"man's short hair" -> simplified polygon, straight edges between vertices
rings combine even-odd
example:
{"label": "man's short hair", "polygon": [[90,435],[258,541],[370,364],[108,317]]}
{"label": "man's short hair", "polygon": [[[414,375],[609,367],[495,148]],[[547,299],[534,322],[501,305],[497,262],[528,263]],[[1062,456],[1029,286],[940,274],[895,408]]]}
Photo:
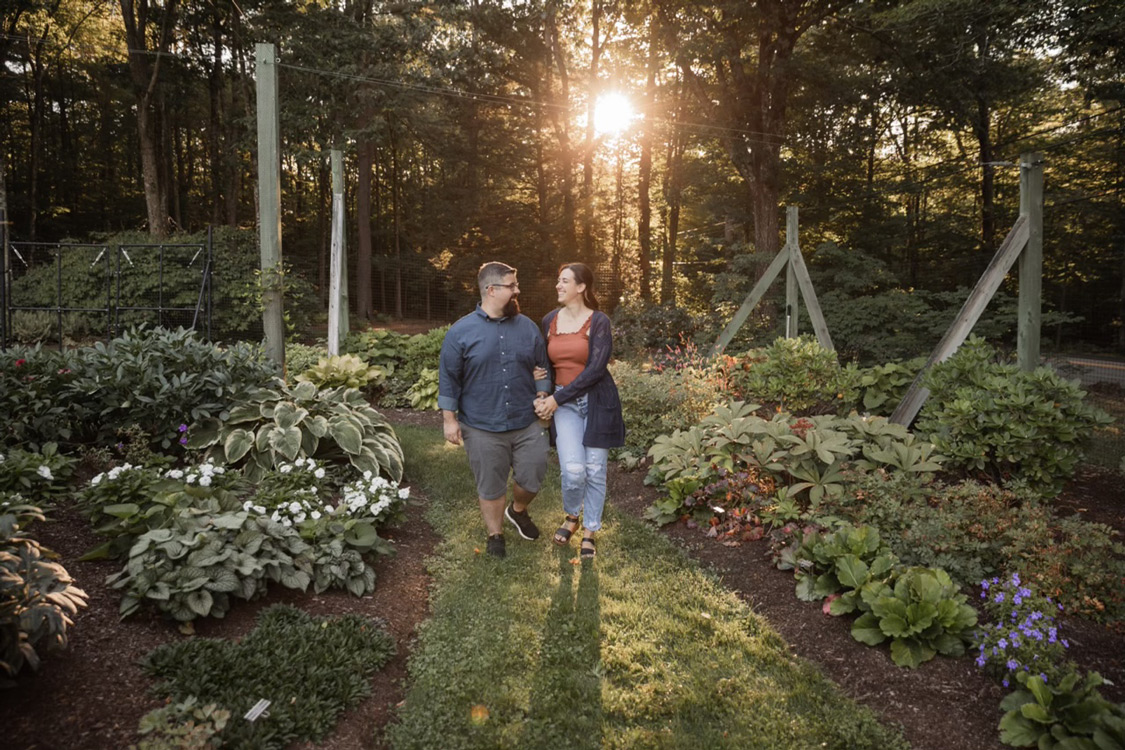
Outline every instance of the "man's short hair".
{"label": "man's short hair", "polygon": [[510,274],[514,274],[518,271],[513,267],[501,262],[487,262],[481,266],[478,272],[478,285],[482,298],[486,293],[489,286],[502,283],[504,278]]}

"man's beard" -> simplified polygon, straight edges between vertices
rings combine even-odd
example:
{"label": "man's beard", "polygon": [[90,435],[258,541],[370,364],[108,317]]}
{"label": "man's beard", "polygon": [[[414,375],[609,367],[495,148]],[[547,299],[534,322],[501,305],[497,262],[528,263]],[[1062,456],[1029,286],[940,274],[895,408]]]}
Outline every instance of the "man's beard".
{"label": "man's beard", "polygon": [[509,301],[503,308],[503,315],[506,317],[514,317],[520,313],[520,309],[518,299],[516,296],[512,296]]}

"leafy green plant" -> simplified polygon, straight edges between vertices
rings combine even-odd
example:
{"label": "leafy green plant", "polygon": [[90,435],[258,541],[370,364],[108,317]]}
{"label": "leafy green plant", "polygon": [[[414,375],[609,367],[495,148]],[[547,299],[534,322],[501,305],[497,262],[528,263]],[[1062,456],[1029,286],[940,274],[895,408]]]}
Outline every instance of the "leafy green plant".
{"label": "leafy green plant", "polygon": [[296,377],[296,382],[308,382],[320,388],[344,387],[362,390],[371,387],[376,387],[386,379],[387,369],[381,366],[369,365],[354,355],[329,356],[319,359],[316,364],[306,370]]}
{"label": "leafy green plant", "polygon": [[133,329],[108,343],[100,342],[82,351],[75,365],[78,369],[64,392],[64,397],[71,402],[86,404],[92,415],[88,428],[80,437],[86,443],[110,442],[118,425],[137,425],[164,450],[178,444],[183,436],[182,426],[201,419],[219,417],[251,388],[267,385],[276,379],[277,367],[264,359],[259,349],[241,343],[225,349],[199,339],[193,332],[185,330]]}
{"label": "leafy green plant", "polygon": [[41,509],[28,505],[8,505],[0,511],[0,687],[12,687],[14,679],[25,665],[34,670],[39,667],[40,657],[37,649],[54,650],[65,648],[67,644],[67,630],[73,623],[70,617],[87,604],[87,595],[78,587],[62,565],[47,560],[53,554],[24,532],[32,521],[44,521]]}
{"label": "leafy green plant", "polygon": [[147,675],[161,680],[156,688],[178,703],[193,699],[199,704],[218,706],[236,716],[242,716],[261,699],[270,700],[268,718],[227,723],[219,733],[224,747],[282,748],[299,740],[320,741],[335,725],[338,716],[370,693],[370,676],[388,662],[395,652],[394,639],[387,633],[383,623],[356,615],[326,618],[316,617],[285,605],[275,605],[261,611],[255,629],[238,643],[201,637],[161,646],[145,657],[141,667]]}
{"label": "leafy green plant", "polygon": [[385,475],[397,483],[402,477],[402,451],[393,429],[380,413],[374,410],[357,390],[340,387],[322,390],[307,381],[291,387],[281,385],[274,389],[257,389],[223,415],[204,419],[191,431],[187,445],[193,449],[204,449],[223,463],[243,466],[247,479],[256,480],[264,471],[301,458],[314,458],[331,463],[349,463],[359,471]]}
{"label": "leafy green plant", "polygon": [[418,410],[438,410],[439,369],[423,368],[418,379],[410,388],[407,393],[411,408]]}
{"label": "leafy green plant", "polygon": [[931,445],[916,440],[906,429],[883,418],[852,415],[846,418],[827,415],[795,418],[783,413],[766,420],[753,414],[758,406],[734,401],[728,406],[720,406],[696,427],[657,438],[648,455],[654,460],[646,482],[664,484],[680,475],[699,478],[704,485],[715,481],[721,472],[736,473],[752,469],[778,489],[785,488],[789,499],[801,498],[812,512],[826,499],[837,500],[845,493],[845,471],[868,472],[879,470],[929,477],[940,468],[940,458]]}
{"label": "leafy green plant", "polygon": [[0,446],[6,445],[31,450],[38,450],[48,443],[67,444],[83,429],[90,412],[85,404],[75,403],[67,397],[69,383],[73,378],[78,359],[75,349],[60,352],[36,346],[31,348],[15,347],[0,351],[0,408],[6,417],[0,425]]}
{"label": "leafy green plant", "polygon": [[164,706],[148,713],[139,721],[138,732],[143,738],[137,745],[130,746],[130,750],[218,750],[222,745],[221,733],[230,721],[231,712],[212,703],[201,706],[195,696],[189,696],[181,702],[170,701]]}
{"label": "leafy green plant", "polygon": [[900,666],[915,667],[939,654],[958,657],[965,652],[965,641],[977,621],[977,614],[944,570],[936,568],[911,567],[897,573],[894,583],[864,592],[854,603],[864,612],[852,625],[853,638],[869,645],[877,645],[890,638],[892,660]]}
{"label": "leafy green plant", "polygon": [[841,367],[834,352],[822,348],[814,338],[803,336],[791,339],[779,338],[770,346],[742,354],[730,372],[729,381],[736,397],[761,402],[774,409],[800,415],[846,412],[855,401],[855,372]]}
{"label": "leafy green plant", "polygon": [[897,559],[881,539],[875,527],[845,525],[827,534],[813,527],[806,529],[801,538],[780,552],[778,568],[793,570],[797,581],[797,597],[806,601],[816,601],[845,590],[845,595],[833,603],[835,615],[854,611],[857,599],[869,585],[879,586],[886,580],[897,563]]}
{"label": "leafy green plant", "polygon": [[285,365],[288,373],[303,373],[315,365],[321,359],[329,356],[326,346],[322,345],[308,345],[297,343],[285,343]]}
{"label": "leafy green plant", "polygon": [[997,482],[1019,477],[1046,498],[1057,494],[1066,480],[1072,477],[1083,454],[1083,446],[1096,427],[1107,424],[1110,418],[1104,412],[1083,402],[1084,393],[1077,385],[1058,376],[1050,368],[1042,367],[1026,373],[1016,365],[997,361],[997,353],[984,341],[973,336],[954,356],[930,369],[924,382],[932,392],[919,417],[917,427],[949,460],[948,467],[984,475]]}
{"label": "leafy green plant", "polygon": [[6,454],[0,452],[0,492],[18,492],[34,502],[40,504],[47,503],[69,492],[68,481],[73,472],[75,460],[59,454],[57,444],[48,443],[42,446],[41,451],[29,451],[16,448],[11,450]]}
{"label": "leafy green plant", "polygon": [[868,413],[889,417],[905,395],[909,387],[925,362],[925,358],[918,357],[905,361],[896,361],[861,369],[856,376],[856,385],[858,392],[858,404]]}
{"label": "leafy green plant", "polygon": [[1113,704],[1102,697],[1097,688],[1105,682],[1097,672],[1088,673],[1084,680],[1078,672],[1071,672],[1056,683],[1047,684],[1042,675],[1028,672],[1018,672],[1015,677],[1022,687],[1004,698],[1000,708],[1006,712],[999,724],[1002,743],[1016,747],[1036,747],[1047,750],[1076,748],[1094,750],[1116,750],[1125,747],[1125,707]]}

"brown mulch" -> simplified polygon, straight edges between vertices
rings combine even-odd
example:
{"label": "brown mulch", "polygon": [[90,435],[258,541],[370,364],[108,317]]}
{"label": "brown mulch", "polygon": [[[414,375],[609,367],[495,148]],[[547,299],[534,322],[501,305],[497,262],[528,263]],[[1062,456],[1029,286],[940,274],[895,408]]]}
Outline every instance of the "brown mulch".
{"label": "brown mulch", "polygon": [[[913,747],[919,750],[1001,749],[996,728],[1003,689],[981,674],[970,658],[936,659],[913,671],[894,666],[886,648],[870,648],[851,639],[849,619],[823,615],[820,605],[797,600],[792,576],[771,566],[765,540],[726,546],[682,524],[673,524],[663,531],[716,575],[784,637],[795,653],[815,664],[846,693],[879,713],[887,722],[900,724]],[[135,741],[138,719],[160,703],[149,693],[152,682],[139,671],[137,660],[160,644],[184,638],[172,624],[150,615],[118,620],[119,597],[103,585],[104,578],[118,569],[117,563],[79,562],[75,559],[97,542],[84,518],[61,510],[51,524],[38,527],[42,544],[58,552],[65,566],[90,596],[90,605],[76,616],[67,650],[47,657],[38,673],[21,674],[19,688],[0,692],[0,722],[4,735],[3,747],[13,750],[96,750],[127,747]],[[376,561],[376,592],[362,599],[336,592],[315,596],[280,590],[264,601],[236,604],[225,618],[197,622],[198,635],[238,639],[252,629],[257,612],[268,603],[287,602],[319,615],[357,613],[384,619],[399,648],[395,659],[372,678],[372,695],[342,717],[335,732],[321,744],[303,743],[293,747],[338,750],[382,748],[381,731],[404,696],[406,664],[415,630],[428,614],[428,577],[424,563],[438,539],[424,519],[425,500],[414,493],[405,524],[389,532],[398,554]],[[1102,690],[1112,700],[1125,702],[1125,633],[1076,619],[1063,623],[1074,660],[1117,683]],[[1120,473],[1084,468],[1060,499],[1065,509],[1125,530],[1125,494]],[[643,472],[627,472],[611,467],[610,502],[621,511],[638,517],[656,498],[656,490],[643,484]],[[436,412],[383,410],[394,423],[438,426],[441,420]]]}

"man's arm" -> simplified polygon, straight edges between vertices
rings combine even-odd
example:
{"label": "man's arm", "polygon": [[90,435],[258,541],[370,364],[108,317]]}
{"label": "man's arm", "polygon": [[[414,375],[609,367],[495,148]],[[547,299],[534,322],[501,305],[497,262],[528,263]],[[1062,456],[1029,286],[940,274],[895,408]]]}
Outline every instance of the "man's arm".
{"label": "man's arm", "polygon": [[443,414],[443,432],[446,440],[456,446],[463,442],[457,414],[462,388],[461,384],[463,361],[460,346],[448,333],[442,345],[439,362],[439,388],[438,405]]}

